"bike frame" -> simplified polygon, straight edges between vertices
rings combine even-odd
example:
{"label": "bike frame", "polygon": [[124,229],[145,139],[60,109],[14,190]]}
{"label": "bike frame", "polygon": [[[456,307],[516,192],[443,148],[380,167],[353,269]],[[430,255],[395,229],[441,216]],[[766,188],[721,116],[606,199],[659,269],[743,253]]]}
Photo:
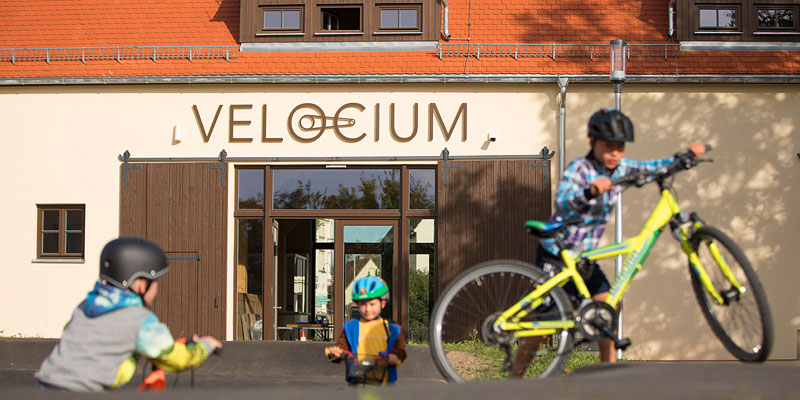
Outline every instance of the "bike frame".
{"label": "bike frame", "polygon": [[[571,278],[583,299],[592,299],[588,289],[576,266],[581,259],[595,260],[615,257],[619,255],[627,255],[620,271],[615,278],[605,302],[616,309],[635,274],[639,271],[652,246],[667,224],[682,211],[670,189],[661,184],[661,198],[639,234],[623,241],[574,255],[566,249],[561,251],[561,257],[566,267],[542,284],[500,315],[494,323],[495,329],[513,333],[518,337],[554,335],[560,330],[576,328],[575,320],[541,321],[519,321],[543,302],[542,296],[556,286],[564,286]],[[701,264],[696,251],[690,243],[688,235],[691,228],[698,228],[703,225],[699,220],[678,225],[676,235],[689,259],[692,270],[718,304],[723,304],[724,300],[714,287],[705,269]],[[711,243],[708,248],[724,274],[738,290],[745,291],[734,277],[715,244]]]}

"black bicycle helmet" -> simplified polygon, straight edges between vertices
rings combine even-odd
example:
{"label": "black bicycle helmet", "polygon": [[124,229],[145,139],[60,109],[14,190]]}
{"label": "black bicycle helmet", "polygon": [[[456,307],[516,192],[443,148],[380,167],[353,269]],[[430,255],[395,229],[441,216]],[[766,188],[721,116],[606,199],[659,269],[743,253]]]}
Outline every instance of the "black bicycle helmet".
{"label": "black bicycle helmet", "polygon": [[168,270],[167,259],[161,248],[156,244],[145,239],[134,237],[122,237],[111,241],[103,248],[100,258],[100,279],[122,289],[127,289],[136,278],[145,278],[152,281],[165,274]]}
{"label": "black bicycle helmet", "polygon": [[634,142],[634,128],[630,119],[621,112],[617,110],[604,108],[594,113],[590,118],[588,124],[588,135],[595,138],[609,141],[622,142]]}

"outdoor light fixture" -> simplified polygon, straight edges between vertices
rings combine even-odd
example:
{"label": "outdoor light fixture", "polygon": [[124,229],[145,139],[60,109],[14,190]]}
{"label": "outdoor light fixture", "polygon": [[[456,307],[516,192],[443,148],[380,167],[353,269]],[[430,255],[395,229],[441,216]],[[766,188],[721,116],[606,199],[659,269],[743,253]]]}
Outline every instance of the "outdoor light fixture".
{"label": "outdoor light fixture", "polygon": [[624,40],[610,40],[610,57],[611,61],[610,72],[610,80],[613,82],[623,82],[626,78],[626,62],[627,42]]}
{"label": "outdoor light fixture", "polygon": [[[622,85],[626,78],[627,41],[623,40],[610,40],[610,81],[614,83],[615,103],[615,109],[621,112],[621,97]],[[622,229],[623,222],[622,217],[622,194],[620,193],[617,198],[615,206],[615,242],[621,243],[623,234]],[[615,262],[615,276],[618,276],[621,272],[623,260],[621,255],[617,255]],[[619,337],[623,337],[623,319],[621,310],[619,311],[617,323]],[[622,352],[619,348],[617,351],[617,359],[622,359]]]}

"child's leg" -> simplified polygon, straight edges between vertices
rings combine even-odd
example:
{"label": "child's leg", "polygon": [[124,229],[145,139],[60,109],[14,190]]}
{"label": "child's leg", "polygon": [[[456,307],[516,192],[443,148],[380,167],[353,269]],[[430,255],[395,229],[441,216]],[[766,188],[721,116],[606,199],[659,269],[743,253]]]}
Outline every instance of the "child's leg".
{"label": "child's leg", "polygon": [[546,337],[526,337],[519,340],[517,355],[513,362],[512,368],[509,374],[509,378],[521,378],[531,361],[532,361],[533,355],[547,339]]}
{"label": "child's leg", "polygon": [[[613,340],[609,339],[604,339],[598,342],[598,347],[599,349],[601,362],[616,363],[617,359],[616,354],[616,349]],[[592,296],[593,300],[598,301],[605,301],[609,294],[608,292],[601,292],[603,293],[598,293]],[[620,303],[618,312],[621,309],[621,303]],[[615,335],[617,332],[615,329]]]}

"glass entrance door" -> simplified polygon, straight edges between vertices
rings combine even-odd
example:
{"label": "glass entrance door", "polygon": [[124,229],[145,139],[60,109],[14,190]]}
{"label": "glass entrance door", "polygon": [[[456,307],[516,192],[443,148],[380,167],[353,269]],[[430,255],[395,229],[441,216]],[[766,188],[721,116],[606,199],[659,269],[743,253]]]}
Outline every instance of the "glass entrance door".
{"label": "glass entrance door", "polygon": [[400,303],[395,276],[398,264],[397,233],[397,221],[377,220],[372,221],[336,220],[335,227],[336,276],[343,277],[341,286],[337,284],[335,298],[335,332],[340,332],[344,321],[358,317],[358,309],[352,299],[352,287],[355,280],[369,275],[380,277],[386,281],[390,289],[391,298],[382,314],[385,318],[396,319],[397,311],[394,305]]}

